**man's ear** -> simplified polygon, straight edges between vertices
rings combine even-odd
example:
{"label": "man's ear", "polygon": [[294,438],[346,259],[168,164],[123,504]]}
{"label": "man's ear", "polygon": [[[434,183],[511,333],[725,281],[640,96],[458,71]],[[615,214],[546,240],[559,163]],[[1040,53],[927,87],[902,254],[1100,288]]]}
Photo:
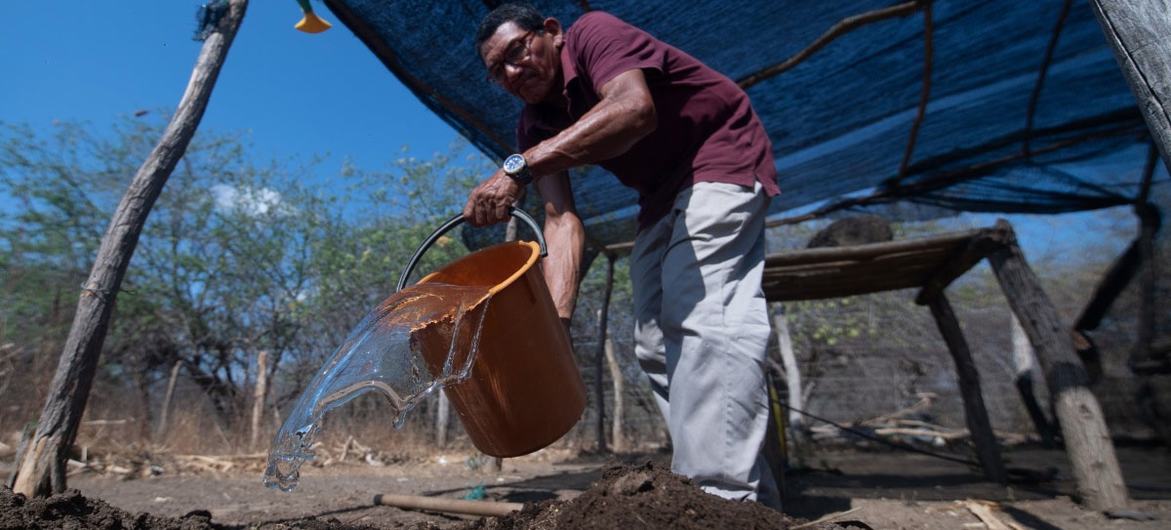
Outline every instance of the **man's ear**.
{"label": "man's ear", "polygon": [[543,24],[543,31],[552,37],[554,45],[558,48],[560,48],[563,42],[564,36],[560,22],[556,19],[551,17],[550,18],[546,18]]}

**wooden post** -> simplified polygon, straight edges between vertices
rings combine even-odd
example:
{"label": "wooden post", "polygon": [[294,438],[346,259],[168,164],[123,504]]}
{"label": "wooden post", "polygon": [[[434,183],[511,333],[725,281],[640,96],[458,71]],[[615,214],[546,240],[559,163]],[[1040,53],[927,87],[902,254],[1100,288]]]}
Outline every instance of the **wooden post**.
{"label": "wooden post", "polygon": [[944,293],[940,292],[929,300],[929,306],[955,364],[965,412],[965,419],[986,477],[993,482],[1006,482],[1006,476],[1000,450],[989,420],[980,389],[979,375],[958,321]]}
{"label": "wooden post", "polygon": [[1013,314],[1011,318],[1013,358],[1015,373],[1015,385],[1037,433],[1045,447],[1053,447],[1055,443],[1053,428],[1044,413],[1036,398],[1034,386],[1034,373],[1038,372],[1036,358],[1027,337],[1017,317]]}
{"label": "wooden post", "polygon": [[611,447],[613,451],[618,452],[626,450],[626,443],[623,426],[624,412],[624,379],[621,368],[615,354],[612,340],[607,336],[604,347],[606,358],[612,380],[614,399],[614,406],[612,414],[612,442]]}
{"label": "wooden post", "polygon": [[257,380],[253,394],[253,404],[251,412],[250,433],[250,449],[255,450],[260,431],[260,423],[263,415],[264,405],[267,393],[267,360],[268,352],[265,350],[260,350],[257,356]]}
{"label": "wooden post", "polygon": [[1090,3],[1136,100],[1166,167],[1171,171],[1171,40],[1166,37],[1171,34],[1171,3],[1166,0],[1091,0]]}
{"label": "wooden post", "polygon": [[605,357],[605,346],[608,324],[608,309],[612,291],[614,274],[614,262],[615,258],[612,253],[606,253],[607,262],[606,279],[604,286],[602,303],[598,313],[597,348],[595,359],[595,400],[597,409],[596,436],[597,451],[606,453],[607,449],[604,426],[605,420],[605,410],[603,382],[603,365]]}
{"label": "wooden post", "polygon": [[14,492],[30,496],[62,492],[66,489],[65,462],[86,405],[117,294],[148,215],[175,166],[183,155],[200,122],[229,49],[246,11],[247,0],[230,0],[225,13],[204,41],[186,89],[177,108],[161,138],[135,175],[120,202],[103,237],[94,264],[81,292],[74,318],[33,437],[17,468]]}
{"label": "wooden post", "polygon": [[803,416],[795,410],[805,410],[800,371],[792,345],[791,335],[782,304],[778,303],[773,306],[773,321],[786,382],[788,403],[790,408],[788,414],[788,424],[791,432],[794,445],[800,447],[804,441],[806,428]]}
{"label": "wooden post", "polygon": [[1048,387],[1067,452],[1070,458],[1081,501],[1090,508],[1101,511],[1127,507],[1129,500],[1111,438],[1098,401],[1087,386],[1088,376],[1075,354],[1071,336],[1059,318],[1056,310],[1023,256],[1011,227],[1006,221],[999,220],[996,228],[1005,234],[1003,247],[988,257],[993,270],[1009,304],[1021,323],[1046,374]]}

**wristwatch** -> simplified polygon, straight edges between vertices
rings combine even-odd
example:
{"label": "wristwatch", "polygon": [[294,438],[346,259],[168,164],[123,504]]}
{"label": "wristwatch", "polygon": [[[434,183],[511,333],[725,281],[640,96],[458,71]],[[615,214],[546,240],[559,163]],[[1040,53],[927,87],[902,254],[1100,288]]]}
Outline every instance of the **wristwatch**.
{"label": "wristwatch", "polygon": [[527,166],[527,162],[522,154],[512,154],[503,161],[502,168],[505,173],[523,187],[528,185],[534,179]]}

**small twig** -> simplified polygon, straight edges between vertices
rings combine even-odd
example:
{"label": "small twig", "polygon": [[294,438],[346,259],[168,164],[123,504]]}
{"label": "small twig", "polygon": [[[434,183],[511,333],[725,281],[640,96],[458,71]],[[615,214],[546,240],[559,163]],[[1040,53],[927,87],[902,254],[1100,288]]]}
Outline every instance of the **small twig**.
{"label": "small twig", "polygon": [[1026,133],[1022,143],[1022,152],[1026,157],[1031,156],[1031,140],[1035,114],[1041,92],[1045,82],[1052,58],[1073,0],[1065,0],[1057,21],[1056,26],[1051,34],[1047,48],[1038,73],[1038,77],[1030,97],[1027,113],[1025,129]]}
{"label": "small twig", "polygon": [[923,78],[919,104],[917,110],[917,114],[912,126],[904,156],[899,168],[898,175],[900,179],[905,177],[912,157],[918,134],[925,116],[931,92],[931,80],[933,61],[933,19],[932,2],[928,1],[923,4],[924,22],[924,55]]}
{"label": "small twig", "polygon": [[807,47],[782,62],[766,68],[742,78],[737,81],[741,88],[745,89],[792,68],[843,34],[871,23],[895,17],[905,17],[920,9],[923,2],[919,0],[914,0],[897,5],[887,7],[848,17],[841,20],[820,36]]}

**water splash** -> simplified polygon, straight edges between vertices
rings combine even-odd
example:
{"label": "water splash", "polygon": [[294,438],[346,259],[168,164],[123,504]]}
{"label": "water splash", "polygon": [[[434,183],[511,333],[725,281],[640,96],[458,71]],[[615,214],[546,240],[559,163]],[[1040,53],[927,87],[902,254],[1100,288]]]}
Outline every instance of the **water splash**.
{"label": "water splash", "polygon": [[[386,397],[394,411],[394,427],[401,428],[410,412],[426,396],[446,386],[460,382],[470,376],[478,348],[480,332],[489,300],[487,288],[427,283],[410,287],[389,297],[366,316],[328,360],[304,391],[273,440],[264,477],[265,486],[291,492],[298,485],[300,465],[314,457],[312,446],[325,414],[368,392],[376,392]],[[450,337],[445,356],[435,351],[434,340]],[[424,344],[432,343],[431,350],[424,350]]]}

